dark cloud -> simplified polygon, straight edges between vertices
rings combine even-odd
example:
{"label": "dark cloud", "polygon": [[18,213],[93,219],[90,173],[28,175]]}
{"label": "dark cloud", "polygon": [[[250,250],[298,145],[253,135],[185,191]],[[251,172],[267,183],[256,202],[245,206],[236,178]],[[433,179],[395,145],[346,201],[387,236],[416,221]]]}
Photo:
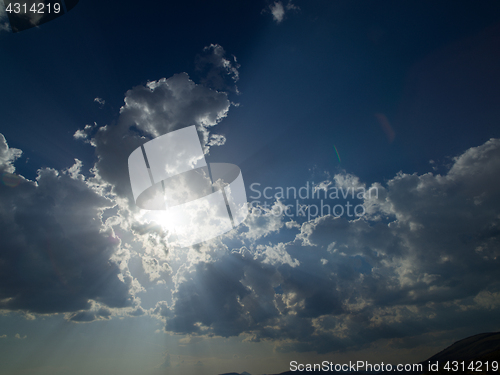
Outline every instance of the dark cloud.
{"label": "dark cloud", "polygon": [[[2,174],[0,210],[0,235],[2,239],[0,258],[0,309],[39,313],[67,312],[69,321],[81,322],[111,318],[113,308],[121,308],[129,316],[145,315],[145,306],[135,306],[134,292],[145,290],[131,274],[133,267],[140,268],[141,282],[148,288],[165,288],[171,291],[166,301],[147,301],[153,308],[149,313],[165,321],[166,330],[177,334],[230,336],[247,335],[253,341],[274,340],[279,351],[315,351],[323,353],[367,346],[380,339],[412,345],[419,342],[418,336],[433,331],[446,331],[493,325],[500,306],[500,283],[498,279],[500,228],[500,140],[493,139],[458,156],[446,174],[399,174],[384,184],[377,183],[378,195],[364,199],[367,215],[352,221],[331,216],[319,217],[300,225],[275,215],[249,217],[245,224],[218,241],[174,254],[169,253],[162,226],[134,221],[133,207],[123,199],[131,196],[127,164],[129,153],[151,138],[191,125],[196,124],[205,149],[225,141],[209,132],[227,115],[230,105],[227,95],[195,83],[184,73],[128,90],[116,124],[88,126],[74,134],[94,146],[97,158],[92,179],[84,180],[79,162],[64,172],[43,168],[34,182],[15,174],[14,162],[21,154],[20,150],[10,149],[4,138],[0,136],[0,170]],[[234,83],[237,79],[237,68],[219,45],[211,45],[197,61],[214,77],[223,73]],[[318,186],[349,188],[364,186],[355,175],[339,174]],[[102,212],[112,207],[115,213],[107,215],[103,225]],[[277,242],[285,230],[291,241]],[[211,85],[224,84],[213,79]],[[284,208],[280,201],[274,206]]]}
{"label": "dark cloud", "polygon": [[94,100],[94,102],[98,103],[98,104],[101,109],[103,108],[105,104],[105,100],[101,98],[97,97]]}
{"label": "dark cloud", "polygon": [[[37,313],[68,313],[67,318],[72,321],[88,321],[112,317],[111,309],[125,308],[122,313],[133,316],[145,315],[145,310],[136,304],[135,293],[145,291],[139,281],[132,276],[128,267],[130,260],[148,287],[164,284],[171,271],[166,259],[165,231],[136,221],[133,216],[134,205],[129,205],[126,199],[131,196],[127,162],[130,152],[150,139],[177,129],[195,124],[206,153],[211,146],[224,144],[225,137],[210,133],[212,128],[227,115],[230,105],[227,94],[193,83],[185,72],[128,90],[117,122],[106,126],[88,125],[74,134],[75,139],[82,140],[95,147],[97,161],[92,170],[93,176],[87,180],[80,172],[82,165],[78,160],[70,169],[59,171],[48,168],[39,170],[36,181],[30,181],[15,173],[14,162],[21,154],[20,150],[9,148],[4,136],[0,134],[0,170],[2,177],[0,188],[0,234],[3,240],[0,256],[0,309]],[[237,71],[234,64],[229,70],[232,79],[237,80]],[[104,103],[97,97],[97,103]]]}
{"label": "dark cloud", "polygon": [[226,258],[233,263],[231,267],[227,267],[224,260],[214,263],[202,263],[197,266],[194,274],[189,282],[182,283],[179,287],[174,311],[175,316],[167,320],[167,330],[179,333],[186,333],[199,332],[199,328],[195,323],[201,323],[206,326],[211,326],[216,334],[223,336],[229,336],[238,335],[241,331],[241,325],[246,326],[246,320],[243,314],[244,310],[239,301],[251,292],[239,282],[243,276],[242,267],[238,265],[242,260],[234,257]]}
{"label": "dark cloud", "polygon": [[[257,245],[269,232],[258,230],[260,221],[248,221],[249,232],[253,231],[251,251],[244,248],[208,262],[199,263],[176,289],[173,306],[165,307],[166,329],[177,333],[234,336],[246,333],[254,340],[275,340],[280,351],[315,351],[323,353],[363,347],[381,339],[418,342],[417,336],[433,331],[472,330],[498,325],[494,317],[500,307],[500,282],[498,278],[500,219],[498,215],[500,207],[500,140],[493,139],[480,146],[471,148],[457,158],[446,175],[409,175],[401,173],[387,182],[386,187],[377,184],[380,194],[366,197],[367,216],[353,221],[331,216],[319,217],[303,224],[295,240],[285,243]],[[336,175],[329,184],[359,186],[359,181],[352,176]],[[278,220],[277,229],[284,227]],[[297,226],[286,226],[292,231]]]}
{"label": "dark cloud", "polygon": [[[92,300],[110,307],[124,307],[132,305],[132,298],[129,292],[130,279],[119,277],[121,270],[110,259],[119,245],[111,230],[104,230],[99,215],[102,209],[112,206],[112,202],[98,194],[84,179],[80,172],[81,163],[77,160],[74,166],[60,173],[52,169],[41,169],[35,182],[19,177],[16,184],[0,184],[0,235],[2,242],[0,257],[0,309],[27,311],[37,313],[69,312],[88,309]],[[1,153],[3,169],[12,170],[12,154],[20,153],[5,148],[5,141]]]}
{"label": "dark cloud", "polygon": [[126,92],[125,103],[120,110],[120,115],[117,123],[100,127],[86,126],[83,130],[79,130],[74,134],[75,139],[83,139],[89,141],[95,148],[97,159],[95,166],[96,182],[103,186],[109,186],[117,196],[131,198],[131,191],[128,170],[128,158],[131,152],[149,140],[172,131],[192,125],[196,125],[206,153],[211,146],[224,144],[225,139],[221,135],[210,135],[210,128],[214,126],[226,116],[230,106],[226,93],[214,91],[202,85],[198,85],[191,81],[186,73],[180,73],[167,79],[163,78],[157,81],[152,81],[144,86],[138,86]]}
{"label": "dark cloud", "polygon": [[145,314],[146,313],[144,309],[143,308],[139,306],[138,308],[128,314],[131,316],[141,316]]}
{"label": "dark cloud", "polygon": [[0,136],[0,172],[5,172],[9,173],[14,172],[15,169],[13,165],[14,161],[21,156],[22,152],[21,150],[13,148],[9,148],[6,140],[2,133]]}

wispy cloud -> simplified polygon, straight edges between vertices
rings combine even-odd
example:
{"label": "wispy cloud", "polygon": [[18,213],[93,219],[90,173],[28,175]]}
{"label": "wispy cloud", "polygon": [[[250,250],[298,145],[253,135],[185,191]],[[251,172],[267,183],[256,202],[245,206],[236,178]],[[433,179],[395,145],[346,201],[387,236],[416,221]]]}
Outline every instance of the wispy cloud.
{"label": "wispy cloud", "polygon": [[[379,184],[380,196],[367,198],[368,215],[364,218],[350,221],[328,215],[302,224],[293,241],[259,246],[252,245],[268,234],[255,229],[252,243],[210,262],[199,262],[175,291],[175,303],[163,311],[168,331],[187,334],[228,336],[251,335],[253,341],[275,340],[280,351],[316,351],[322,353],[367,345],[383,337],[404,339],[426,333],[438,326],[443,331],[471,326],[471,311],[483,318],[478,324],[492,325],[499,307],[495,283],[499,258],[500,224],[497,213],[500,202],[500,194],[496,188],[500,182],[500,140],[490,140],[483,145],[472,148],[456,158],[447,175],[415,175],[399,174],[387,182],[386,187]],[[360,185],[359,179],[351,175],[337,175],[328,184],[333,186]],[[260,228],[262,223],[249,221],[247,226]],[[285,228],[296,232],[296,225]]]}
{"label": "wispy cloud", "polygon": [[[132,298],[129,294],[129,279],[118,279],[119,268],[109,260],[119,246],[119,241],[112,232],[101,227],[99,216],[103,209],[112,206],[112,202],[97,193],[80,172],[81,162],[76,161],[74,166],[62,171],[47,168],[39,170],[36,181],[30,181],[15,173],[13,161],[20,151],[10,149],[1,135],[0,172],[8,171],[9,175],[4,174],[0,188],[2,199],[0,207],[0,233],[4,240],[0,257],[1,282],[0,287],[4,297],[0,303],[1,309],[41,313],[51,313],[76,311],[90,307],[89,300],[95,300],[112,307],[123,307],[132,305]],[[100,279],[99,288],[94,284]]]}
{"label": "wispy cloud", "polygon": [[196,57],[196,69],[202,76],[201,82],[205,85],[220,91],[232,91],[238,93],[238,89],[236,84],[239,79],[239,72],[238,70],[240,67],[235,56],[227,57],[224,48],[217,44],[211,44],[210,46],[204,47],[203,52]]}
{"label": "wispy cloud", "polygon": [[105,104],[105,100],[101,98],[97,97],[94,100],[94,102],[98,103],[101,109],[102,108],[103,108]]}
{"label": "wispy cloud", "polygon": [[267,6],[263,11],[264,12],[270,12],[273,17],[274,21],[276,21],[276,23],[280,24],[285,18],[286,13],[287,13],[291,11],[299,11],[300,9],[299,7],[295,5],[290,1],[285,5],[280,1],[275,1],[275,2]]}

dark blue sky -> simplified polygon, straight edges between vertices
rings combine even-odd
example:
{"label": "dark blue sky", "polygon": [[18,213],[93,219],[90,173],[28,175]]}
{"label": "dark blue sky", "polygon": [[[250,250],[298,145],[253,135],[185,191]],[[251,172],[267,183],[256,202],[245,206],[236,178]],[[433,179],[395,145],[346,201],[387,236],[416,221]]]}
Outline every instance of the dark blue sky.
{"label": "dark blue sky", "polygon": [[[82,1],[77,10],[39,28],[16,34],[1,34],[1,44],[5,74],[2,78],[3,131],[14,147],[24,148],[32,163],[32,171],[41,166],[67,167],[75,157],[90,161],[87,148],[71,143],[72,133],[84,125],[111,123],[116,117],[126,91],[137,85],[185,71],[196,81],[195,57],[204,46],[217,42],[240,63],[239,96],[231,94],[231,99],[241,104],[221,126],[240,130],[227,146],[258,163],[260,157],[266,163],[287,161],[304,170],[318,163],[321,169],[335,168],[334,144],[342,157],[342,167],[372,181],[382,176],[389,179],[398,169],[409,173],[426,171],[430,159],[444,160],[445,156],[453,156],[498,134],[495,120],[498,116],[499,76],[495,67],[499,60],[498,21],[500,6],[493,2],[479,4],[465,3],[388,2],[383,4],[320,1],[300,4],[301,11],[287,15],[286,23],[276,24],[261,14],[262,6],[259,2],[164,2],[149,10],[132,2],[104,3]],[[374,113],[384,113],[397,136],[390,145]],[[96,97],[104,98],[107,103],[103,111],[92,101]]]}

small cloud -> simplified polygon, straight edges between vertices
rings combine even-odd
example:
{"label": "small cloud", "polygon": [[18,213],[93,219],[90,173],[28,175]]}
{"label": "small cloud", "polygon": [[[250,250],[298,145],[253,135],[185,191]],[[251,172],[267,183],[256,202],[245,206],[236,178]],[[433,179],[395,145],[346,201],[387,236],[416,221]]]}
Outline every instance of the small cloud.
{"label": "small cloud", "polygon": [[83,129],[79,129],[73,134],[73,138],[77,140],[81,140],[86,143],[91,143],[89,140],[93,130],[98,126],[95,122],[94,125],[86,125]]}
{"label": "small cloud", "polygon": [[28,312],[23,312],[24,319],[29,320],[35,320],[36,318],[35,314]]}
{"label": "small cloud", "polygon": [[273,6],[272,4],[270,7],[270,10],[272,14],[274,19],[277,23],[281,23],[283,21],[285,13],[285,10],[281,2],[277,1],[279,2],[275,2]]}
{"label": "small cloud", "polygon": [[263,12],[269,12],[272,14],[273,18],[278,24],[282,22],[284,20],[286,12],[293,10],[297,11],[301,9],[300,8],[292,3],[292,1],[289,1],[285,7],[281,1],[276,1],[263,10]]}
{"label": "small cloud", "polygon": [[99,104],[100,108],[104,108],[103,107],[105,104],[105,100],[101,98],[97,97],[94,100],[94,102],[97,102]]}
{"label": "small cloud", "polygon": [[301,225],[296,222],[297,221],[291,220],[285,223],[286,228],[290,229],[295,228],[299,228],[300,230],[301,226]]}
{"label": "small cloud", "polygon": [[222,135],[216,134],[212,134],[210,137],[210,139],[208,145],[211,146],[220,146],[225,144],[226,140],[226,138]]}
{"label": "small cloud", "polygon": [[[21,336],[18,332],[15,336],[16,339],[26,339],[27,337],[27,335]],[[4,335],[5,337],[7,336],[5,335]]]}
{"label": "small cloud", "polygon": [[223,47],[217,44],[211,44],[211,45],[204,47],[202,53],[197,55],[195,61],[195,68],[201,75],[201,82],[206,86],[221,91],[231,91],[239,94],[236,83],[239,79],[239,71],[240,65],[234,55],[226,56],[226,52]]}
{"label": "small cloud", "polygon": [[3,335],[2,336],[1,334],[0,339],[5,338],[7,338],[7,335],[5,334]]}
{"label": "small cloud", "polygon": [[18,159],[22,155],[22,151],[18,149],[9,147],[5,138],[2,133],[0,135],[0,169],[4,172],[12,173],[16,170],[13,164],[16,159]]}

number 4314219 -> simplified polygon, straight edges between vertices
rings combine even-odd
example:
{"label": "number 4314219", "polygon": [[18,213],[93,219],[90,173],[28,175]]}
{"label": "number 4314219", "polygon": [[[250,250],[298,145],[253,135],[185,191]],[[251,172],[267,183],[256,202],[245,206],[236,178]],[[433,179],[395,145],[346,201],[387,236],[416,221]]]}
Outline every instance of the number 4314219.
{"label": "number 4314219", "polygon": [[24,14],[31,13],[35,14],[54,13],[59,13],[61,10],[61,5],[58,3],[51,4],[51,3],[46,4],[42,3],[35,3],[30,6],[25,3],[21,4],[22,3],[9,3],[6,8],[6,12],[11,13],[20,14],[20,13]]}

